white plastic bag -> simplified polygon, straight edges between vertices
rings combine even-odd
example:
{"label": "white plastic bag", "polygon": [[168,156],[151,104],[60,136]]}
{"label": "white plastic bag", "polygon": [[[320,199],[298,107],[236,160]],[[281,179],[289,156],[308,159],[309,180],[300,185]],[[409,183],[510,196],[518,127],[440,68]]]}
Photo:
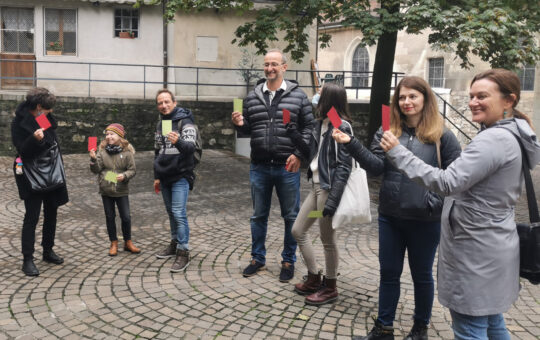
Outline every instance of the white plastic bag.
{"label": "white plastic bag", "polygon": [[349,223],[355,224],[370,223],[371,221],[370,202],[369,191],[367,182],[367,178],[365,170],[358,166],[356,162],[353,162],[353,166],[338,207],[333,217],[332,222],[333,230],[344,224]]}

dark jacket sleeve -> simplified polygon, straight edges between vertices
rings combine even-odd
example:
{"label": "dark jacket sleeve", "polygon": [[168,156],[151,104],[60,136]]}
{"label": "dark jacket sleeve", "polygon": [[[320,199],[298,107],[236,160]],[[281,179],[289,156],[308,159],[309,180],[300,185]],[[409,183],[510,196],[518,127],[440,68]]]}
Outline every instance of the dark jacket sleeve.
{"label": "dark jacket sleeve", "polygon": [[292,123],[290,123],[286,125],[287,130],[287,134],[291,139],[295,145],[296,149],[300,151],[302,155],[302,159],[309,159],[310,152],[310,148],[303,138],[303,136],[299,133],[297,129],[296,124]]}
{"label": "dark jacket sleeve", "polygon": [[[310,140],[312,131],[314,127],[315,120],[312,111],[312,105],[305,94],[303,94],[302,105],[298,118],[298,131],[301,135],[305,145],[309,145]],[[297,146],[293,153],[296,156],[302,160],[306,160],[307,158]],[[309,155],[309,152],[306,154]]]}
{"label": "dark jacket sleeve", "polygon": [[180,135],[175,145],[175,147],[179,150],[181,154],[187,155],[195,153],[195,145],[197,138],[197,131],[193,124],[188,123],[183,125],[181,130]]}
{"label": "dark jacket sleeve", "polygon": [[[328,198],[325,204],[325,209],[332,211],[332,216],[339,205],[344,190],[351,172],[352,158],[346,146],[342,144],[335,143],[332,138],[331,143],[336,149],[337,158],[332,178],[332,183]],[[351,131],[348,125],[344,124],[341,128],[342,131],[351,135]]]}
{"label": "dark jacket sleeve", "polygon": [[345,145],[351,155],[360,165],[364,169],[372,176],[380,176],[384,171],[384,162],[385,154],[379,144],[382,137],[382,129],[379,129],[376,133],[371,144],[371,151],[364,147],[358,139],[351,137],[351,142]]}
{"label": "dark jacket sleeve", "polygon": [[18,153],[21,158],[25,159],[31,159],[35,157],[41,153],[47,146],[42,138],[40,142],[35,138],[34,138],[33,134],[28,134],[28,132],[21,127],[19,125],[17,120],[14,120],[11,127],[12,141]]}

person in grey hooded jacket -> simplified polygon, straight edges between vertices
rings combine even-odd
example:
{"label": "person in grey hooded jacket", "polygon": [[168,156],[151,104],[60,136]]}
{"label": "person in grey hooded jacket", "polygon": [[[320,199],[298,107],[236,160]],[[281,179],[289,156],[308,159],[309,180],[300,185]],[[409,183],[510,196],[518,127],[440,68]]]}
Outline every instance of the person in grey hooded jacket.
{"label": "person in grey hooded jacket", "polygon": [[445,170],[430,166],[417,158],[401,145],[391,132],[385,132],[380,146],[387,152],[387,158],[408,177],[434,191],[447,196],[443,205],[441,239],[439,250],[438,275],[438,300],[451,311],[455,339],[510,339],[502,313],[508,310],[519,294],[519,240],[514,219],[514,209],[523,183],[521,143],[532,168],[540,161],[540,147],[528,117],[515,109],[520,99],[520,84],[518,76],[509,70],[493,69],[476,75],[471,82],[469,104],[474,121],[482,124],[482,129],[454,162]]}

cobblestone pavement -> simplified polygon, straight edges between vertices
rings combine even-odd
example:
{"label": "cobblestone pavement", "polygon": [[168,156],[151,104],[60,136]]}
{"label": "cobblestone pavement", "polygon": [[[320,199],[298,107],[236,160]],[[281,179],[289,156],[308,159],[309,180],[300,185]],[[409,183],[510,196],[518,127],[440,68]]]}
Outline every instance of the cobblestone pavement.
{"label": "cobblestone pavement", "polygon": [[[138,173],[131,185],[131,205],[134,243],[142,248],[142,254],[134,255],[120,250],[118,257],[108,257],[108,242],[102,205],[94,176],[89,173],[86,155],[67,155],[65,159],[71,202],[59,209],[56,251],[65,258],[65,264],[57,266],[41,261],[41,246],[36,245],[36,263],[41,273],[39,277],[29,278],[21,273],[20,232],[24,210],[23,202],[18,199],[11,169],[11,158],[0,158],[0,184],[2,196],[0,217],[0,339],[129,339],[140,338],[173,339],[349,339],[353,335],[364,335],[372,326],[371,315],[377,314],[378,250],[376,224],[342,227],[338,234],[340,254],[339,300],[334,304],[317,307],[305,306],[302,298],[293,292],[293,282],[285,284],[278,281],[283,229],[276,199],[273,204],[267,241],[268,257],[266,270],[251,278],[242,278],[241,271],[250,259],[250,237],[249,220],[251,209],[248,160],[226,152],[205,150],[195,190],[190,194],[188,208],[193,259],[186,272],[173,274],[169,270],[172,261],[155,258],[155,252],[166,246],[169,239],[168,220],[161,197],[152,192],[151,153],[143,152],[136,154]],[[515,339],[538,339],[540,335],[540,287],[523,282],[520,298],[506,315],[508,326]],[[414,304],[410,272],[406,267],[402,279],[401,298],[396,314],[397,339],[402,338],[411,327]],[[432,339],[452,339],[449,314],[436,300],[429,332]],[[311,233],[319,265],[325,264],[316,226]],[[295,283],[307,272],[299,255]],[[302,199],[309,187],[302,175]],[[41,241],[41,230],[38,226],[37,241]],[[376,189],[373,184],[373,202]],[[535,173],[537,183],[540,176]]]}

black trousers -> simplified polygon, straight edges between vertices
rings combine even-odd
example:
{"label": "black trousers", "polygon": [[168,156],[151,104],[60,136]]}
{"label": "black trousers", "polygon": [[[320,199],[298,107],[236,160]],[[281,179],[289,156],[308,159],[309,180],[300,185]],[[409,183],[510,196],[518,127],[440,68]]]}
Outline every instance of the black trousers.
{"label": "black trousers", "polygon": [[24,200],[25,208],[25,213],[22,230],[22,253],[25,258],[32,258],[34,253],[35,231],[39,218],[42,204],[43,202],[44,213],[44,217],[42,237],[42,242],[41,244],[44,250],[52,249],[54,243],[57,219],[57,212],[58,206],[52,198],[45,195],[36,195]]}
{"label": "black trousers", "polygon": [[124,242],[131,239],[131,223],[129,201],[128,196],[116,197],[102,196],[103,203],[106,220],[106,224],[109,237],[110,241],[117,241],[116,223],[115,220],[116,216],[115,209],[115,203],[118,208],[119,213],[121,220],[121,225]]}

